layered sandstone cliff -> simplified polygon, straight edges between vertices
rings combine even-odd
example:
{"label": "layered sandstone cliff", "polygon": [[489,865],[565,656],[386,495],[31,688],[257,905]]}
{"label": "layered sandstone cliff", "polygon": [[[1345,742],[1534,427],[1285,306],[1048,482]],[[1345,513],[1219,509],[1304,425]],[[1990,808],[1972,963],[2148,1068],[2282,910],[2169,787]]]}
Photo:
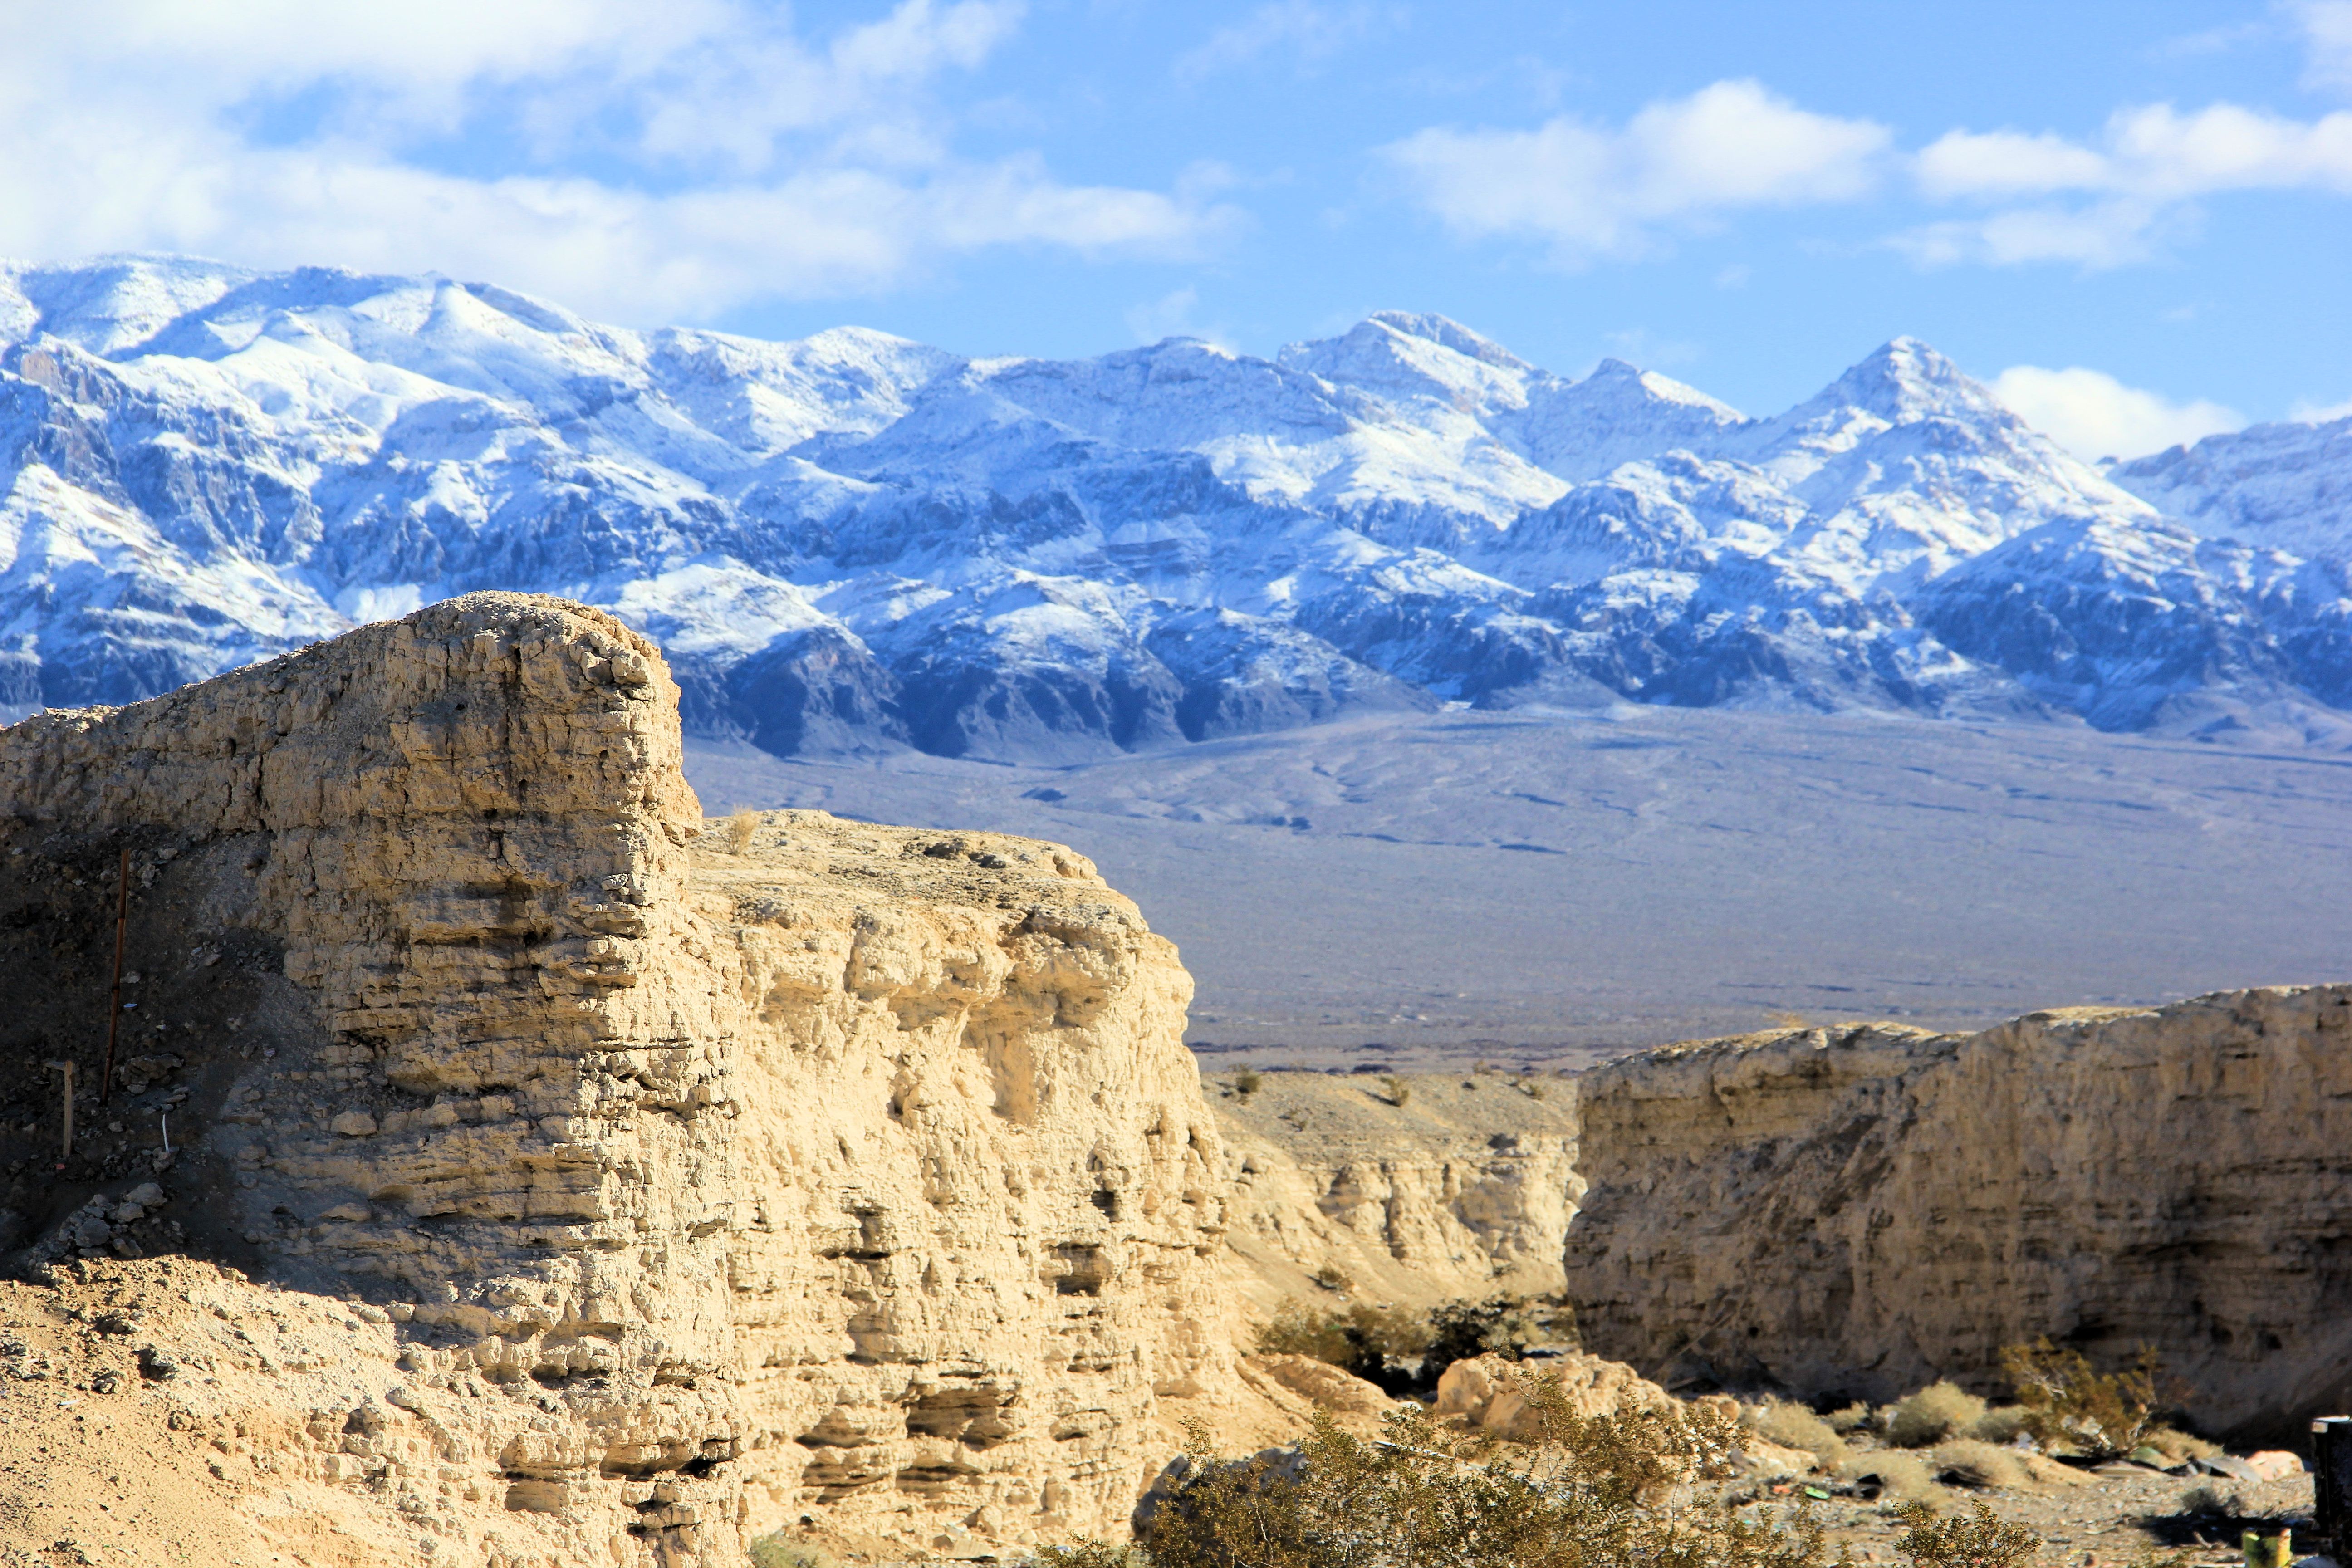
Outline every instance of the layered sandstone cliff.
{"label": "layered sandstone cliff", "polygon": [[1584,1182],[1578,1173],[1578,1109],[1574,1080],[1485,1073],[1419,1074],[1397,1078],[1284,1072],[1262,1074],[1251,1093],[1239,1093],[1234,1074],[1212,1080],[1213,1108],[1223,1126],[1233,1208],[1229,1237],[1244,1293],[1269,1310],[1284,1299],[1328,1301],[1330,1281],[1344,1280],[1350,1295],[1412,1306],[1506,1291],[1527,1294],[1558,1291],[1561,1286],[1560,1247]]}
{"label": "layered sandstone cliff", "polygon": [[[314,1475],[399,1493],[427,1536],[507,1562],[736,1562],[745,1535],[806,1518],[927,1550],[965,1551],[1115,1525],[1160,1458],[1153,1396],[1196,1394],[1232,1361],[1210,1268],[1223,1230],[1223,1154],[1181,1034],[1190,984],[1169,945],[1069,850],[993,836],[918,833],[785,812],[707,829],[680,773],[675,690],[653,646],[608,616],[547,599],[480,594],[130,708],[45,714],[0,732],[0,1078],[9,1088],[5,1224],[24,1264],[180,1249],[364,1306],[397,1334],[403,1382],[369,1405],[382,1463],[351,1471],[343,1411],[318,1412]],[[125,1011],[111,1104],[97,1105],[119,855],[131,866]],[[53,1059],[77,1063],[81,1134],[62,1160]]]}
{"label": "layered sandstone cliff", "polygon": [[2343,1304],[2352,1288],[2352,985],[2229,992],[2151,1010],[2074,1010],[2035,1014],[1976,1036],[1943,1037],[1886,1026],[1794,1031],[1667,1048],[1599,1068],[1582,1079],[1584,1199],[1566,1242],[1567,1276],[1590,1348],[1643,1367],[1786,1385],[1811,1394],[1883,1398],[1945,1375],[1999,1391],[1999,1349],[2047,1334],[2111,1365],[2155,1345],[2198,1422],[2217,1432],[2265,1436],[2352,1399]]}

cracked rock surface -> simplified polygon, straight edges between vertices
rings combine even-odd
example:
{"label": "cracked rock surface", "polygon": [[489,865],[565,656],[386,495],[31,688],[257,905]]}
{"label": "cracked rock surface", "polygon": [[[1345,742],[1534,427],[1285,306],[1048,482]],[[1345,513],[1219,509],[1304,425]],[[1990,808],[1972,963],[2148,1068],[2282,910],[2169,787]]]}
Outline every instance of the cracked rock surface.
{"label": "cracked rock surface", "polygon": [[[6,1093],[0,1242],[32,1278],[181,1253],[352,1310],[400,1377],[332,1431],[304,1415],[271,1440],[271,1463],[316,1485],[397,1494],[408,1524],[464,1560],[737,1563],[746,1536],[807,1520],[919,1554],[976,1554],[1121,1522],[1159,1456],[1156,1398],[1204,1399],[1236,1373],[1211,1268],[1224,1230],[1223,1155],[1181,1032],[1191,984],[1170,945],[1076,853],[1030,840],[889,828],[786,811],[707,826],[680,772],[677,692],[653,645],[603,613],[533,595],[472,595],[130,708],[46,712],[0,733],[0,969],[17,976],[0,1030]],[[100,1105],[119,866],[131,875],[116,1079]],[[64,1153],[56,1058],[78,1063],[76,1143]]]}

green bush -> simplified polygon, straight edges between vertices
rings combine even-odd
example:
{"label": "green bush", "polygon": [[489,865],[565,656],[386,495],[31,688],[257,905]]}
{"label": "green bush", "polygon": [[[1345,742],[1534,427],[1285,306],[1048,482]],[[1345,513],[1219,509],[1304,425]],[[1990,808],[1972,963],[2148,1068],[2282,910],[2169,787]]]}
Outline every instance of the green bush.
{"label": "green bush", "polygon": [[[1415,1407],[1392,1413],[1379,1441],[1345,1433],[1323,1414],[1294,1458],[1222,1459],[1211,1453],[1204,1430],[1194,1428],[1188,1479],[1158,1506],[1146,1548],[1151,1568],[1610,1568],[1634,1563],[1663,1568],[1826,1568],[1822,1528],[1802,1510],[1764,1523],[1693,1497],[1693,1482],[1727,1476],[1737,1421],[1717,1408],[1635,1409],[1597,1417],[1578,1416],[1556,1384],[1528,1376],[1523,1388],[1538,1420],[1539,1441],[1523,1446],[1444,1429]],[[1042,1568],[1115,1568],[1111,1547],[1094,1543],[1040,1552]]]}
{"label": "green bush", "polygon": [[1421,1360],[1430,1342],[1427,1326],[1408,1312],[1357,1302],[1342,1311],[1318,1311],[1286,1300],[1272,1321],[1259,1329],[1253,1347],[1261,1353],[1305,1355],[1340,1367],[1392,1393],[1412,1377],[1408,1365]]}
{"label": "green bush", "polygon": [[1574,1348],[1580,1342],[1574,1310],[1562,1295],[1531,1296],[1498,1293],[1480,1300],[1463,1300],[1443,1303],[1430,1310],[1423,1380],[1433,1388],[1437,1377],[1454,1362],[1493,1353],[1517,1362],[1531,1348]]}
{"label": "green bush", "polygon": [[1895,1404],[1885,1425],[1887,1440],[1896,1447],[1927,1447],[1974,1426],[1987,1414],[1987,1403],[1947,1381],[1927,1385]]}
{"label": "green bush", "polygon": [[1842,1436],[1867,1429],[1875,1419],[1874,1413],[1868,1405],[1855,1402],[1832,1413],[1825,1419],[1833,1431]]}
{"label": "green bush", "polygon": [[1245,1099],[1256,1092],[1263,1085],[1263,1075],[1255,1069],[1244,1068],[1236,1073],[1234,1079],[1234,1089],[1238,1097]]}
{"label": "green bush", "polygon": [[1983,1502],[1978,1501],[1968,1518],[1939,1519],[1932,1507],[1916,1501],[1901,1506],[1896,1516],[1910,1527],[1893,1542],[1895,1552],[1920,1568],[2021,1568],[2038,1552],[2042,1539],[2030,1530],[2002,1521]]}
{"label": "green bush", "polygon": [[[1454,1362],[1492,1353],[1516,1362],[1533,1347],[1572,1347],[1578,1342],[1574,1312],[1562,1298],[1497,1294],[1484,1300],[1444,1302],[1424,1314],[1357,1302],[1341,1310],[1318,1310],[1290,1300],[1256,1334],[1254,1349],[1263,1353],[1303,1354],[1338,1365],[1392,1394],[1432,1390],[1444,1369]],[[1331,1270],[1339,1286],[1328,1285],[1320,1272],[1316,1279],[1328,1288],[1345,1288],[1345,1276]]]}
{"label": "green bush", "polygon": [[794,1539],[782,1530],[751,1541],[750,1544],[751,1558],[756,1568],[837,1568],[835,1558],[815,1546]]}
{"label": "green bush", "polygon": [[1969,1427],[1968,1436],[1980,1441],[2001,1445],[2012,1444],[2020,1435],[2028,1435],[2027,1410],[2019,1405],[1991,1407]]}
{"label": "green bush", "polygon": [[2094,1458],[2127,1454],[2158,1429],[2157,1362],[2153,1349],[2144,1350],[2134,1370],[2100,1375],[2078,1352],[2058,1349],[2046,1338],[2032,1345],[2013,1345],[2002,1351],[2001,1361],[2025,1411],[2024,1426],[2047,1448],[2071,1448]]}

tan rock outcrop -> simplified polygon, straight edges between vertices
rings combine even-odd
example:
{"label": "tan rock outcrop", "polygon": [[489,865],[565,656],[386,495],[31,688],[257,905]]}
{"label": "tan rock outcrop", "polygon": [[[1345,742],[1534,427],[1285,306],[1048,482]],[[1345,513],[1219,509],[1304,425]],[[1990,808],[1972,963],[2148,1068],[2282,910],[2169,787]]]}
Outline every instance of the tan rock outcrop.
{"label": "tan rock outcrop", "polygon": [[[1193,1398],[1231,1371],[1230,1331],[1210,1278],[1223,1227],[1223,1156],[1181,1033],[1191,985],[1170,946],[1076,854],[1026,840],[886,828],[788,812],[707,830],[680,772],[676,692],[653,646],[607,616],[546,599],[481,594],[126,709],[43,714],[0,734],[0,972],[13,975],[0,1060],[16,1089],[4,1148],[26,1258],[186,1248],[314,1292],[351,1292],[396,1327],[407,1382],[375,1418],[421,1439],[380,1445],[413,1519],[449,1552],[551,1562],[739,1562],[744,1535],[808,1518],[924,1552],[1115,1528],[1160,1460],[1154,1393]],[[96,1105],[119,853],[133,874],[124,1033],[112,1105]],[[50,1060],[79,1064],[81,1136],[61,1169]],[[153,1178],[163,1201],[116,1224],[123,1191]],[[316,1446],[320,1476],[347,1459],[340,1429]]]}
{"label": "tan rock outcrop", "polygon": [[2074,1010],[2035,1014],[1972,1037],[1939,1037],[1883,1025],[1794,1031],[1665,1048],[1599,1068],[1582,1079],[1582,1172],[1591,1184],[1565,1247],[1568,1277],[1588,1347],[1645,1365],[1779,1383],[1811,1394],[1884,1399],[1946,1375],[1998,1394],[2000,1347],[2049,1334],[2112,1366],[2153,1344],[2200,1425],[2221,1433],[2274,1432],[2352,1398],[2340,1307],[2352,1285],[2345,1218],[2352,1213],[2352,986],[2232,991],[2150,1010]]}
{"label": "tan rock outcrop", "polygon": [[1454,1362],[1439,1377],[1433,1414],[1439,1419],[1457,1418],[1467,1425],[1515,1441],[1533,1441],[1539,1434],[1536,1413],[1527,1395],[1530,1380],[1559,1387],[1571,1414],[1586,1417],[1612,1415],[1622,1409],[1668,1409],[1676,1403],[1660,1387],[1626,1364],[1587,1353],[1573,1352],[1517,1363],[1492,1354]]}
{"label": "tan rock outcrop", "polygon": [[1230,1074],[1213,1080],[1234,1205],[1230,1236],[1241,1290],[1267,1311],[1286,1297],[1316,1301],[1331,1299],[1312,1277],[1344,1278],[1353,1297],[1414,1306],[1506,1290],[1530,1295],[1560,1289],[1560,1243],[1583,1185],[1576,1171],[1578,1112],[1574,1081],[1475,1073],[1411,1075],[1396,1080],[1404,1100],[1379,1076],[1265,1072],[1255,1092],[1239,1095]]}

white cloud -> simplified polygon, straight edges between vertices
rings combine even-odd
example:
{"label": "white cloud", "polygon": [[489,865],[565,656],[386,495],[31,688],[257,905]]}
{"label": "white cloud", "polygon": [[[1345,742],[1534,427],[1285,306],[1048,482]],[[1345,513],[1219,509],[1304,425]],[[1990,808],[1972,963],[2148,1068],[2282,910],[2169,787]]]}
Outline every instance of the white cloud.
{"label": "white cloud", "polygon": [[2306,86],[2324,89],[2352,89],[2352,0],[2301,0],[2285,7],[2304,31],[2307,55],[2304,79]]}
{"label": "white cloud", "polygon": [[1932,200],[2028,201],[1978,218],[1937,223],[1896,236],[1893,243],[1926,264],[1977,259],[1996,264],[2054,260],[2106,268],[2146,258],[2167,226],[2181,222],[2194,198],[2230,191],[2305,189],[2352,195],[2352,111],[2339,111],[2305,122],[2225,102],[2186,114],[2168,104],[2126,109],[2111,117],[2096,147],[2048,133],[1949,132],[1918,153],[1911,164],[1917,186]]}
{"label": "white cloud", "polygon": [[2305,401],[2299,401],[2293,406],[2289,417],[2293,422],[2307,424],[2324,424],[2352,417],[2352,398],[2328,405],[2319,405]]}
{"label": "white cloud", "polygon": [[1393,9],[1360,3],[1332,6],[1307,0],[1272,0],[1240,21],[1215,29],[1202,45],[1180,57],[1174,65],[1178,77],[1196,79],[1223,68],[1247,64],[1276,49],[1290,48],[1306,63],[1316,63],[1381,29],[1394,20]]}
{"label": "white cloud", "polygon": [[1160,299],[1135,306],[1125,311],[1125,321],[1139,344],[1153,344],[1173,336],[1202,336],[1192,324],[1200,303],[1196,289],[1187,286],[1172,291]]}
{"label": "white cloud", "polygon": [[2102,269],[2146,259],[2154,252],[2159,224],[2175,218],[2161,204],[2126,199],[2072,206],[2046,205],[2009,209],[1979,218],[1945,221],[1921,226],[1894,236],[1887,243],[1922,266],[1936,267],[1971,261],[1995,265],[2067,261]]}
{"label": "white cloud", "polygon": [[2352,193],[2352,111],[2338,111],[2307,123],[2226,103],[2187,114],[2160,104],[2119,111],[2107,123],[2103,148],[2095,150],[2050,134],[1948,132],[1918,154],[1914,167],[1925,194],[1937,198],[2031,195],[2066,192],[2115,193],[2166,201],[2228,190],[2311,187]]}
{"label": "white cloud", "polygon": [[1199,182],[1170,192],[1060,184],[1034,154],[975,161],[954,153],[954,124],[933,100],[940,77],[982,65],[1020,21],[1015,0],[903,0],[880,19],[814,43],[739,0],[416,0],[402,7],[320,7],[291,0],[94,0],[12,16],[11,46],[0,58],[0,253],[40,258],[131,249],[189,249],[263,267],[312,262],[486,277],[627,321],[706,317],[752,300],[871,291],[908,279],[955,255],[994,246],[1046,246],[1081,254],[1194,255],[1234,219]]}
{"label": "white cloud", "polygon": [[2234,410],[2207,400],[2174,403],[2158,394],[2127,385],[2102,372],[2079,366],[2055,370],[2020,364],[2002,371],[1992,382],[1993,392],[2021,417],[2086,462],[2110,457],[2131,458],[2244,426],[2247,420]]}
{"label": "white cloud", "polygon": [[1524,235],[1549,240],[1564,258],[1639,255],[1655,247],[1662,229],[1699,226],[1729,209],[1853,201],[1874,188],[1889,139],[1887,129],[1872,121],[1834,118],[1801,110],[1751,80],[1717,81],[1685,99],[1652,103],[1617,131],[1560,116],[1532,131],[1427,129],[1381,150],[1419,202],[1457,233],[1470,237]]}

